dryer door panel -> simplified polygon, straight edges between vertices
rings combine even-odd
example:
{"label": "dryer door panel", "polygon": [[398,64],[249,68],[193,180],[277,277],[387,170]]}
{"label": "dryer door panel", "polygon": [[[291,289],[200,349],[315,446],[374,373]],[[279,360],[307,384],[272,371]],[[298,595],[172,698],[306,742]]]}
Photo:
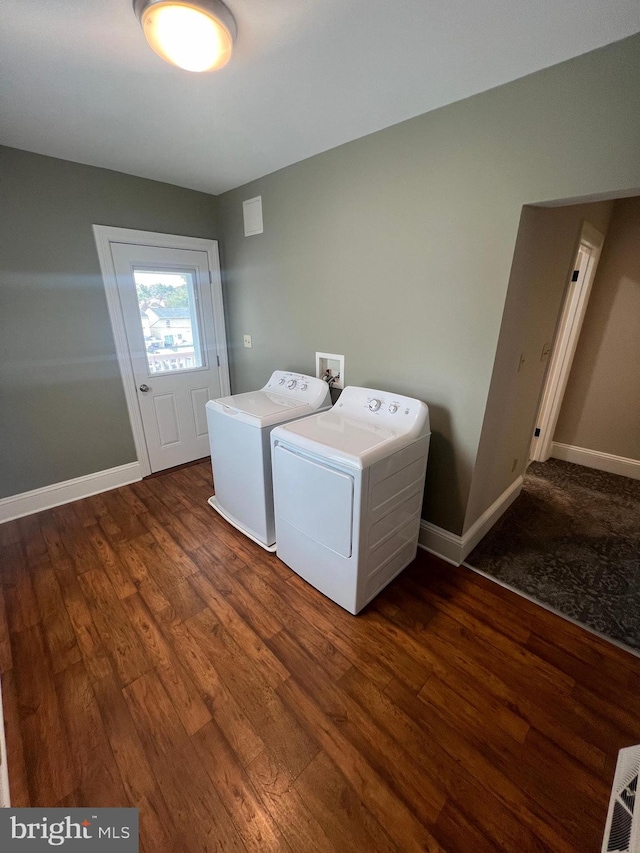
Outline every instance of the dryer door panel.
{"label": "dryer door panel", "polygon": [[285,447],[277,443],[274,458],[274,486],[278,516],[308,537],[344,557],[351,557],[352,548],[354,483],[351,476]]}

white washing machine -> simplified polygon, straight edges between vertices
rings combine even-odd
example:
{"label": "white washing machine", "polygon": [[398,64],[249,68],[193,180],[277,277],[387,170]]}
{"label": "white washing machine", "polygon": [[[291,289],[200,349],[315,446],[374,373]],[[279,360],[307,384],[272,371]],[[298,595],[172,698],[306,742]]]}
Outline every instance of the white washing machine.
{"label": "white washing machine", "polygon": [[275,532],[273,502],[270,440],[270,431],[278,424],[306,417],[331,406],[330,392],[327,383],[319,379],[291,372],[275,371],[266,385],[260,390],[227,397],[207,402],[206,408],[215,493],[209,500],[210,505],[231,524],[268,551],[275,551]]}
{"label": "white washing machine", "polygon": [[351,613],[356,614],[416,557],[430,434],[428,407],[421,401],[376,390],[348,386],[330,411],[275,428],[271,435],[277,550],[278,557],[311,585]]}

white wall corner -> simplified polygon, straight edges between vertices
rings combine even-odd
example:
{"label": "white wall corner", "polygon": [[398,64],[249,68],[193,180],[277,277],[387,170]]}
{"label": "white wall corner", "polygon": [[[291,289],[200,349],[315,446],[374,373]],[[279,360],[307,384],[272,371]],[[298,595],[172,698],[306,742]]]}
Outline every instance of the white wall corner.
{"label": "white wall corner", "polygon": [[0,499],[0,524],[5,522],[48,509],[141,480],[143,475],[138,461],[51,485],[17,495]]}
{"label": "white wall corner", "polygon": [[551,446],[551,456],[554,458],[602,471],[640,480],[640,461],[566,444],[553,442]]}
{"label": "white wall corner", "polygon": [[519,495],[522,489],[523,477],[519,476],[461,537],[424,520],[421,521],[419,540],[419,546],[446,561],[459,566],[478,543],[488,532]]}

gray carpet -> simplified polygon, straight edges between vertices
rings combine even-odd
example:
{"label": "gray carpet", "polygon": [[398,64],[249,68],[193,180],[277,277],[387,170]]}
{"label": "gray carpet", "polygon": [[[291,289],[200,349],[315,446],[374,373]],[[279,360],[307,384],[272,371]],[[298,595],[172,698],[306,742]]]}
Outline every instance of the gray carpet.
{"label": "gray carpet", "polygon": [[497,579],[589,627],[640,651],[640,481],[553,459],[543,463],[531,463],[526,474],[522,493],[496,525],[468,556],[466,562]]}

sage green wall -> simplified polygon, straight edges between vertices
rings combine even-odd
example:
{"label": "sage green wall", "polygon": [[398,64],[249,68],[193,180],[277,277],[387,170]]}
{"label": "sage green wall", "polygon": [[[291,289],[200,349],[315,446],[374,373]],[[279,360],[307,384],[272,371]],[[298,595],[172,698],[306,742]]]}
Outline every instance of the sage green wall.
{"label": "sage green wall", "polygon": [[557,442],[640,461],[640,197],[616,201],[613,215],[594,282],[554,437]]}
{"label": "sage green wall", "polygon": [[[324,153],[221,196],[233,389],[239,392],[262,384],[274,367],[313,371],[316,349],[345,354],[347,383],[388,389],[422,398],[430,405],[433,432],[423,516],[455,534],[462,533],[487,399],[522,205],[560,198],[573,198],[640,187],[640,35],[615,44]],[[263,203],[265,234],[244,238],[242,226],[242,200],[261,194]],[[253,349],[242,349],[242,333],[253,335]]]}
{"label": "sage green wall", "polygon": [[553,208],[525,207],[522,212],[495,360],[464,527],[465,532],[526,469],[548,358],[542,358],[543,347],[553,345],[561,305],[571,274],[583,225],[585,220],[606,236],[614,205],[613,200],[596,203]]}
{"label": "sage green wall", "polygon": [[217,199],[213,196],[114,172],[2,147],[0,151],[0,241],[0,498],[134,461],[136,457],[114,346],[92,227],[99,224],[210,238],[219,236]]}

